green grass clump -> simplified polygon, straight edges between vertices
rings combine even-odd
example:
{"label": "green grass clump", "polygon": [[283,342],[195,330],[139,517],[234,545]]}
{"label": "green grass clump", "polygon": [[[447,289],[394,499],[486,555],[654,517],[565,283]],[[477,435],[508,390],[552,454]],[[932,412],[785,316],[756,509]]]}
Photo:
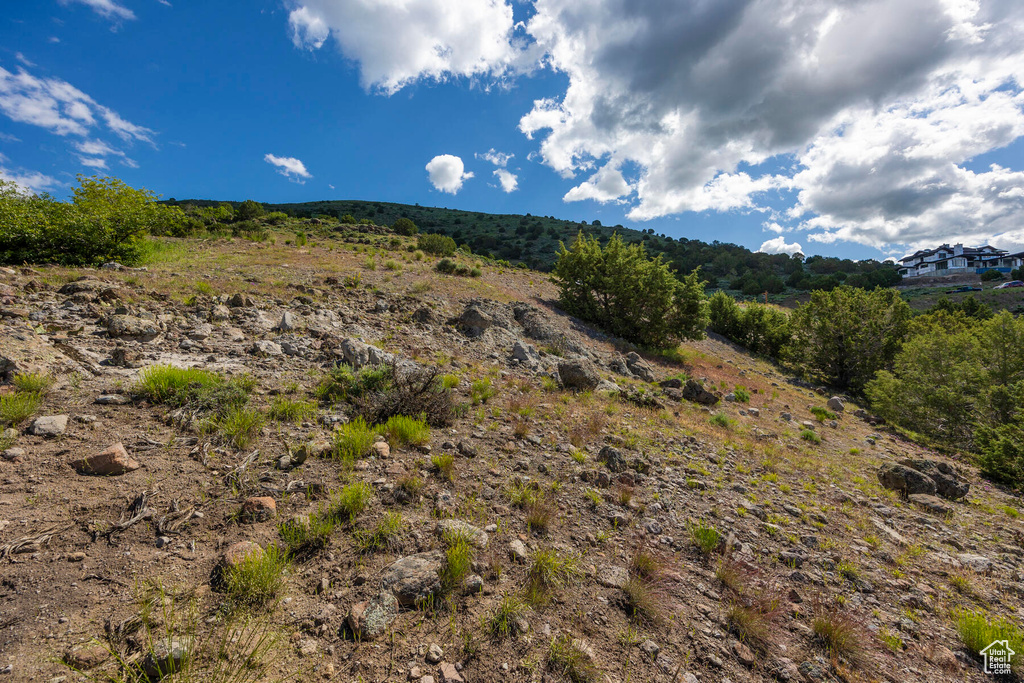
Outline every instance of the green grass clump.
{"label": "green grass clump", "polygon": [[458,589],[466,578],[471,572],[474,559],[473,547],[464,535],[453,534],[445,536],[444,541],[446,545],[444,565],[439,573],[443,590],[447,593]]}
{"label": "green grass clump", "polygon": [[317,410],[317,406],[313,401],[296,400],[281,396],[277,396],[268,411],[268,415],[270,419],[281,422],[288,422],[298,424],[315,416]]}
{"label": "green grass clump", "polygon": [[334,433],[332,454],[334,458],[351,464],[368,453],[377,435],[376,431],[370,427],[362,417],[357,417],[349,423],[338,427]]}
{"label": "green grass clump", "polygon": [[744,387],[740,386],[736,386],[733,392],[735,397],[738,402],[745,403],[749,403],[751,395],[749,391]]}
{"label": "green grass clump", "polygon": [[392,380],[391,370],[385,365],[361,368],[357,373],[352,370],[351,366],[338,364],[331,368],[321,379],[313,393],[316,398],[323,403],[330,404],[351,400],[362,396],[369,392],[384,390]]}
{"label": "green grass clump", "polygon": [[202,391],[211,389],[223,383],[224,379],[216,373],[196,368],[179,368],[168,365],[150,366],[141,373],[135,389],[136,393],[154,403],[181,406],[189,402],[191,398]]}
{"label": "green grass clump", "polygon": [[458,375],[452,374],[447,374],[442,376],[442,385],[444,389],[449,390],[453,389],[459,386],[460,382]]}
{"label": "green grass clump", "polygon": [[255,440],[265,421],[264,415],[254,408],[233,406],[228,408],[215,421],[216,430],[223,440],[238,449],[245,449]]}
{"label": "green grass clump", "polygon": [[549,647],[547,659],[549,669],[573,683],[593,683],[598,680],[598,672],[590,653],[586,651],[584,644],[567,634],[561,634],[553,639]]}
{"label": "green grass clump", "polygon": [[338,492],[332,494],[330,505],[330,514],[336,518],[352,522],[365,508],[372,497],[373,492],[370,486],[363,482],[356,482],[345,486]]}
{"label": "green grass clump", "polygon": [[490,378],[482,378],[471,383],[471,400],[474,406],[485,403],[496,394],[496,390],[492,385]]}
{"label": "green grass clump", "polygon": [[546,604],[552,592],[559,590],[569,585],[577,579],[580,572],[577,558],[563,555],[553,550],[539,550],[534,554],[527,576],[527,583],[525,595],[527,602],[535,606]]}
{"label": "green grass clump", "polygon": [[981,651],[994,641],[1006,640],[1011,650],[1016,653],[1011,659],[1011,669],[1013,673],[1019,675],[1024,672],[1024,630],[1014,621],[1000,617],[990,617],[985,611],[960,611],[953,614],[955,628],[964,644],[973,654],[980,656]]}
{"label": "green grass clump", "polygon": [[32,416],[38,409],[42,402],[42,396],[37,393],[16,392],[11,394],[0,395],[0,426],[16,426]]}
{"label": "green grass clump", "polygon": [[726,429],[731,429],[733,422],[729,417],[722,413],[717,413],[709,419],[710,424]]}
{"label": "green grass clump", "polygon": [[810,411],[816,418],[820,422],[824,422],[827,420],[835,420],[839,417],[834,413],[826,408],[819,406],[815,406],[810,409]]}
{"label": "green grass clump", "polygon": [[813,430],[809,429],[805,429],[800,432],[800,437],[801,439],[810,443],[819,444],[821,443],[821,437]]}
{"label": "green grass clump", "polygon": [[54,379],[48,375],[41,373],[27,373],[25,374],[18,374],[13,377],[12,382],[18,392],[32,394],[45,395],[53,385]]}
{"label": "green grass clump", "polygon": [[527,508],[537,500],[539,494],[538,487],[531,482],[513,481],[506,489],[505,493],[512,505],[521,508]]}
{"label": "green grass clump", "polygon": [[450,482],[454,482],[454,473],[455,465],[454,456],[448,453],[431,456],[431,463],[442,479]]}
{"label": "green grass clump", "polygon": [[327,547],[331,536],[337,525],[337,520],[321,508],[316,513],[303,520],[291,520],[281,523],[278,528],[279,535],[287,547],[289,556],[302,555],[318,551]]}
{"label": "green grass clump", "polygon": [[690,526],[689,531],[692,543],[705,555],[709,555],[717,549],[721,543],[722,537],[720,533],[712,526],[699,522]]}
{"label": "green grass clump", "polygon": [[224,590],[234,604],[244,607],[264,607],[277,597],[284,585],[284,573],[288,565],[288,554],[276,545],[271,545],[261,552],[251,553],[235,566],[227,568],[223,574]]}
{"label": "green grass clump", "polygon": [[523,633],[522,626],[526,624],[525,617],[529,608],[520,598],[511,594],[504,594],[494,612],[487,621],[486,626],[491,636],[497,639],[504,639],[517,636]]}
{"label": "green grass clump", "polygon": [[400,543],[400,537],[405,525],[400,512],[394,511],[388,511],[379,522],[369,529],[358,529],[352,534],[357,550],[361,553],[367,553],[377,551],[395,551],[399,549]]}
{"label": "green grass clump", "polygon": [[401,415],[394,415],[381,427],[384,434],[392,444],[399,445],[411,444],[418,446],[425,444],[429,441],[430,429],[424,420]]}

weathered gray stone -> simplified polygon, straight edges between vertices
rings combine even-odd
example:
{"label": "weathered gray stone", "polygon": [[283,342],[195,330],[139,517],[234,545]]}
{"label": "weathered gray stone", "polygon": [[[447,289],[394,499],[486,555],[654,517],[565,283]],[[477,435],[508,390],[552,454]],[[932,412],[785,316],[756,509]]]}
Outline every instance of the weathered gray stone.
{"label": "weathered gray stone", "polygon": [[703,405],[714,405],[718,403],[720,399],[714,394],[706,389],[698,382],[692,379],[688,379],[682,389],[682,395],[683,399]]}
{"label": "weathered gray stone", "polygon": [[356,370],[366,366],[375,366],[393,363],[395,359],[394,355],[353,338],[346,338],[341,343],[340,348],[345,361]]}
{"label": "weathered gray stone", "polygon": [[885,464],[880,467],[877,474],[880,483],[883,487],[909,494],[922,494],[933,495],[937,492],[935,482],[928,476],[918,471],[900,464]]}
{"label": "weathered gray stone", "polygon": [[404,557],[384,569],[382,575],[382,587],[391,591],[402,606],[414,606],[440,595],[442,589],[439,574],[444,562],[444,554],[435,550]]}
{"label": "weathered gray stone", "polygon": [[838,413],[842,413],[845,409],[845,404],[842,398],[838,396],[833,396],[827,401],[827,405],[828,409],[834,412]]}
{"label": "weathered gray stone", "polygon": [[594,364],[583,358],[561,360],[558,364],[558,374],[563,387],[571,389],[586,390],[594,390],[599,384],[601,379]]}
{"label": "weathered gray stone", "polygon": [[970,483],[958,475],[948,463],[942,461],[929,459],[907,459],[898,461],[902,465],[914,469],[926,475],[934,481],[938,495],[951,500],[957,500],[966,496],[970,491]]}
{"label": "weathered gray stone", "polygon": [[158,679],[182,671],[188,663],[191,656],[188,643],[184,639],[172,638],[165,638],[154,642],[151,650],[143,660],[143,669],[148,677]]}
{"label": "weathered gray stone", "polygon": [[353,606],[347,618],[347,622],[351,630],[358,638],[368,641],[375,639],[384,633],[397,616],[398,612],[398,602],[395,596],[389,591],[383,591],[367,602],[361,602]]}
{"label": "weathered gray stone", "polygon": [[30,434],[38,436],[58,436],[63,434],[66,430],[68,422],[68,415],[56,415],[54,416],[44,416],[36,418],[32,423],[28,430]]}
{"label": "weathered gray stone", "polygon": [[439,522],[435,528],[435,532],[438,537],[444,539],[456,537],[464,539],[472,545],[481,548],[485,548],[488,544],[489,539],[487,533],[479,528],[460,520],[447,519]]}
{"label": "weathered gray stone", "polygon": [[107,321],[107,333],[112,338],[127,338],[142,342],[148,342],[154,340],[162,333],[155,321],[128,315],[111,315]]}

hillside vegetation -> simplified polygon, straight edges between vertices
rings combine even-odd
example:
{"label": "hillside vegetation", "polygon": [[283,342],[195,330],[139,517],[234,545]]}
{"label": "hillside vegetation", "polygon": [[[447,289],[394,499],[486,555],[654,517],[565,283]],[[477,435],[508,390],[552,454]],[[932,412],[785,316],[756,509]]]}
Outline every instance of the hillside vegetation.
{"label": "hillside vegetation", "polygon": [[[831,257],[775,255],[754,252],[734,244],[671,237],[655,234],[653,229],[637,230],[620,225],[604,226],[599,221],[583,222],[566,221],[549,216],[483,213],[414,205],[350,200],[263,205],[268,212],[279,212],[293,217],[345,223],[369,222],[389,226],[401,219],[411,220],[422,231],[446,234],[475,253],[547,271],[553,267],[560,241],[569,245],[580,231],[606,244],[616,233],[627,243],[643,243],[649,254],[663,255],[665,262],[681,274],[689,273],[699,267],[703,277],[710,280],[713,288],[724,287],[749,296],[790,294],[817,289],[830,289],[844,282],[857,287],[892,286],[900,281],[894,265],[870,260],[856,261]],[[241,203],[206,200],[167,200],[169,205],[201,208],[238,207]]]}
{"label": "hillside vegetation", "polygon": [[[772,306],[740,304],[721,291],[707,300],[696,276],[668,277],[668,264],[625,242],[570,241],[548,274],[472,254],[445,234],[273,214],[254,201],[218,218],[185,209],[131,239],[134,266],[94,256],[100,266],[25,264],[0,268],[0,672],[18,681],[441,681],[448,683],[687,681],[987,681],[980,652],[996,639],[1024,653],[1024,538],[1016,476],[1022,322],[1009,314],[941,310],[918,317],[892,289],[820,291],[792,315]],[[635,344],[620,335],[651,324],[663,306],[672,324]],[[704,333],[704,322],[760,352]],[[632,290],[644,290],[647,309],[633,310]]]}

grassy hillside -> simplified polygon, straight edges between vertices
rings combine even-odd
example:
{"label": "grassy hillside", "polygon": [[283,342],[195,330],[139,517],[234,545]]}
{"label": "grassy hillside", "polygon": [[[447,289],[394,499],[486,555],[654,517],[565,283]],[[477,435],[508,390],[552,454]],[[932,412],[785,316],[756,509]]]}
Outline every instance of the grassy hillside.
{"label": "grassy hillside", "polygon": [[[751,297],[766,292],[775,297],[815,289],[830,289],[853,275],[857,286],[891,285],[898,281],[894,266],[877,262],[811,256],[805,260],[788,256],[757,253],[736,244],[671,237],[654,233],[653,229],[637,230],[620,225],[606,226],[598,222],[576,222],[545,216],[497,214],[382,202],[346,200],[283,204],[263,204],[267,211],[279,211],[293,217],[322,219],[333,221],[349,217],[359,220],[369,220],[379,225],[390,225],[400,218],[410,218],[422,231],[443,233],[468,246],[476,253],[527,265],[537,270],[548,270],[554,262],[559,242],[570,243],[580,230],[605,241],[617,232],[628,242],[643,241],[651,253],[661,254],[680,272],[687,273],[699,267],[713,288],[726,288]],[[241,202],[221,202],[213,200],[172,200],[166,203],[182,206],[210,207],[228,203],[236,208]]]}

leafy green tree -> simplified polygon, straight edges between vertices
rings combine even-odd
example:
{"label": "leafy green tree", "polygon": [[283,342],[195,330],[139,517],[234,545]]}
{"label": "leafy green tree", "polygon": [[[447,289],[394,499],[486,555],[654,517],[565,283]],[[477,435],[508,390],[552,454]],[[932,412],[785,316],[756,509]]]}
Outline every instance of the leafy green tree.
{"label": "leafy green tree", "polygon": [[396,220],[391,226],[393,231],[397,234],[407,236],[413,236],[418,232],[418,228],[414,222],[408,218],[403,217]]}
{"label": "leafy green tree", "polygon": [[185,216],[180,208],[158,204],[154,194],[146,190],[136,190],[116,178],[85,177],[80,175],[70,202],[61,202],[47,195],[37,196],[22,194],[15,185],[0,181],[0,261],[5,263],[50,262],[66,265],[96,265],[105,261],[115,260],[127,264],[136,263],[141,257],[142,238],[146,233],[173,234],[183,229]]}
{"label": "leafy green tree", "polygon": [[235,219],[239,221],[244,221],[253,220],[262,217],[265,212],[263,205],[255,200],[248,199],[242,202],[237,208],[235,212]]}
{"label": "leafy green tree", "polygon": [[830,291],[814,291],[809,302],[799,306],[790,317],[792,340],[787,348],[788,358],[808,377],[834,387],[859,393],[878,370],[890,369],[907,335],[913,311],[894,289],[877,289],[870,292],[847,286],[840,286]]}
{"label": "leafy green tree", "polygon": [[603,249],[597,237],[587,237],[581,230],[569,250],[561,243],[554,269],[554,279],[560,290],[560,304],[567,312],[594,323],[623,338],[645,346],[664,348],[678,344],[681,340],[702,338],[708,322],[707,303],[703,285],[695,271],[678,279],[661,257],[650,258],[642,244],[626,244],[616,233]]}
{"label": "leafy green tree", "polygon": [[937,326],[929,332],[915,336],[905,343],[896,360],[893,371],[880,370],[864,389],[875,412],[885,419],[918,433],[965,446],[971,442],[984,376],[980,355],[981,346],[976,336],[969,329],[950,329]]}

